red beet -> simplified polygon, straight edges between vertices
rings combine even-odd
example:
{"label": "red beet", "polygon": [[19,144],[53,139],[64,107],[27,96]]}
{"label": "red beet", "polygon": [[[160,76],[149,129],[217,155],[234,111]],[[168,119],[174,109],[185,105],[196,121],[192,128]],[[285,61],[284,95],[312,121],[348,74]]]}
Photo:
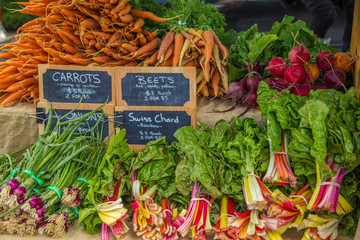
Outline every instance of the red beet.
{"label": "red beet", "polygon": [[257,107],[258,103],[257,102],[257,96],[256,92],[247,92],[242,98],[243,102],[242,103],[246,106],[250,108],[254,108]]}
{"label": "red beet", "polygon": [[284,77],[286,82],[294,85],[299,84],[305,82],[308,76],[308,75],[305,69],[302,65],[298,64],[293,64],[289,66],[288,66],[285,72]]}
{"label": "red beet", "polygon": [[280,77],[277,79],[277,83],[280,88],[283,89],[287,88],[289,85],[289,83],[285,81],[284,77]]}
{"label": "red beet", "polygon": [[312,85],[311,89],[315,91],[319,89],[327,89],[327,87],[324,83],[318,82],[320,83],[317,83],[313,85]]}
{"label": "red beet", "polygon": [[260,83],[262,79],[257,75],[253,76],[252,76],[246,79],[246,85],[247,89],[251,92],[253,91],[257,91],[259,83]]}
{"label": "red beet", "polygon": [[294,95],[309,96],[310,91],[311,89],[309,84],[308,83],[304,83],[306,84],[303,84],[296,86],[295,87],[291,89],[291,93],[296,94]]}
{"label": "red beet", "polygon": [[273,77],[281,77],[283,76],[285,71],[287,67],[287,63],[286,62],[283,58],[279,57],[273,57],[269,62],[269,64],[267,68],[266,68],[270,73]]}
{"label": "red beet", "polygon": [[344,70],[337,68],[332,68],[326,72],[323,79],[327,86],[327,87],[331,88],[336,89],[340,88],[342,86],[347,91],[346,87],[345,87],[344,83],[346,79],[346,74]]}
{"label": "red beet", "polygon": [[233,82],[229,84],[228,89],[228,93],[224,96],[224,100],[227,99],[231,98],[235,100],[240,99],[244,95],[245,91],[243,84],[240,82]]}
{"label": "red beet", "polygon": [[294,40],[294,41],[299,45],[290,50],[289,55],[289,61],[293,64],[302,64],[305,62],[309,62],[310,60],[310,53],[308,49],[297,41],[292,33]]}
{"label": "red beet", "polygon": [[316,58],[316,63],[319,68],[323,70],[328,69],[332,66],[333,66],[335,58],[333,54],[331,52],[327,51],[323,51],[319,53]]}

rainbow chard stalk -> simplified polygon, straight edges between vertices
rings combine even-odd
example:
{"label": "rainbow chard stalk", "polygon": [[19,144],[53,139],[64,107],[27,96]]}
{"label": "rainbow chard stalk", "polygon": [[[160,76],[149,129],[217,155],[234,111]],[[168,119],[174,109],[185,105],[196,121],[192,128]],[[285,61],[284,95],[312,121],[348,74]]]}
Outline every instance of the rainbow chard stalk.
{"label": "rainbow chard stalk", "polygon": [[234,214],[235,215],[228,218],[229,226],[232,227],[236,234],[232,234],[233,237],[236,237],[236,239],[261,239],[260,236],[262,236],[266,235],[266,228],[265,221],[259,218],[259,211],[254,209],[255,210],[250,210],[244,213],[235,212]]}
{"label": "rainbow chard stalk", "polygon": [[[264,181],[278,184],[284,186],[289,183],[292,188],[295,188],[297,183],[297,179],[294,174],[290,166],[290,158],[288,154],[288,134],[284,132],[281,145],[282,147],[281,152],[275,153],[272,151],[272,147],[270,142],[270,160],[267,172],[263,178]],[[271,142],[271,139],[268,140]]]}
{"label": "rainbow chard stalk", "polygon": [[205,233],[211,230],[210,215],[210,211],[211,205],[215,198],[210,198],[199,193],[199,189],[203,186],[198,187],[196,182],[195,182],[189,207],[185,216],[185,220],[183,224],[178,228],[178,232],[184,237],[191,231],[190,236],[193,239],[206,239]]}
{"label": "rainbow chard stalk", "polygon": [[305,228],[304,236],[303,236],[302,240],[313,240],[318,239],[325,240],[334,240],[337,238],[338,232],[338,219],[337,219],[330,217],[321,217],[314,214],[309,214],[307,218],[303,221],[303,225]]}
{"label": "rainbow chard stalk", "polygon": [[335,176],[329,178],[324,182],[318,182],[316,186],[320,186],[320,190],[312,198],[312,199],[316,197],[316,199],[311,207],[312,211],[322,211],[337,212],[337,206],[339,205],[338,201],[340,193],[340,189],[342,181],[344,177],[346,170],[339,165],[335,166],[334,162],[327,159],[326,162],[330,169],[337,172]]}

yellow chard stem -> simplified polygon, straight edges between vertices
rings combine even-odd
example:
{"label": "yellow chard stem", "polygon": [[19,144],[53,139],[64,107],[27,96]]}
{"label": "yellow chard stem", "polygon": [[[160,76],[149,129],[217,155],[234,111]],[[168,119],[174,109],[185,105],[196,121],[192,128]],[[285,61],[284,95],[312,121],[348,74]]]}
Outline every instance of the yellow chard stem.
{"label": "yellow chard stem", "polygon": [[220,218],[220,229],[226,228],[230,227],[228,225],[228,218],[227,214],[228,204],[228,197],[225,195],[223,195],[221,201]]}
{"label": "yellow chard stem", "polygon": [[[313,206],[315,203],[318,197],[320,190],[321,186],[320,185],[316,185],[315,189],[309,202],[307,206],[308,211],[309,210],[312,210]],[[320,183],[321,181],[320,176],[320,172],[319,165],[317,161],[315,161],[316,169],[317,183]]]}

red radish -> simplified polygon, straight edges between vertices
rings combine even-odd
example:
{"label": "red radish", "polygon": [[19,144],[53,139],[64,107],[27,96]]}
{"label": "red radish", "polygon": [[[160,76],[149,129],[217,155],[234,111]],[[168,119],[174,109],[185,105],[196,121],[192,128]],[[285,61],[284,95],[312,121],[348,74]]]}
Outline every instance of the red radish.
{"label": "red radish", "polygon": [[310,91],[311,89],[309,84],[307,83],[303,84],[302,84],[295,87],[291,89],[291,93],[295,94],[296,95],[305,96],[309,96]]}
{"label": "red radish", "polygon": [[285,71],[287,67],[287,63],[283,58],[279,57],[275,57],[270,60],[267,68],[266,68],[270,73],[273,77],[279,77],[283,76]]}
{"label": "red radish", "polygon": [[336,89],[340,88],[341,86],[347,91],[346,87],[345,87],[344,83],[346,79],[346,74],[344,70],[337,68],[332,68],[326,72],[323,79],[327,86],[331,88]]}
{"label": "red radish", "polygon": [[294,85],[302,83],[307,80],[308,75],[305,69],[302,65],[298,64],[293,64],[289,66],[288,66],[286,70],[284,75],[285,81],[291,84],[295,84]]}
{"label": "red radish", "polygon": [[334,63],[335,58],[333,54],[331,52],[327,51],[322,51],[321,53],[320,51],[316,58],[316,63],[319,68],[323,70],[328,69],[335,64]]}
{"label": "red radish", "polygon": [[310,53],[308,49],[297,41],[292,33],[294,40],[298,45],[290,50],[289,55],[289,61],[293,64],[302,64],[305,62],[309,62],[310,60]]}
{"label": "red radish", "polygon": [[253,91],[257,91],[259,83],[260,83],[262,79],[258,76],[257,75],[249,77],[246,80],[246,85],[247,89],[251,92]]}
{"label": "red radish", "polygon": [[311,89],[315,91],[319,89],[327,89],[327,87],[324,83],[318,82],[320,83],[317,83],[313,85],[312,85]]}

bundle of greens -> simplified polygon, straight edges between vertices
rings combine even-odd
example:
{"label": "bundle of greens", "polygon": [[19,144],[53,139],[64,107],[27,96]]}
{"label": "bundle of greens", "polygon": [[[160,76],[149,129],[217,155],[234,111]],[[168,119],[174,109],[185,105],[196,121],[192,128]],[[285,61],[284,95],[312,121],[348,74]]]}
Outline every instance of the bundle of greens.
{"label": "bundle of greens", "polygon": [[102,231],[102,236],[105,240],[109,235],[109,231],[108,224],[117,238],[121,237],[126,233],[128,228],[124,222],[124,220],[127,216],[127,210],[130,206],[124,206],[122,202],[130,203],[131,189],[129,179],[127,174],[130,168],[130,160],[135,154],[128,146],[125,138],[126,132],[124,128],[117,134],[111,140],[104,156],[98,168],[95,176],[89,180],[89,189],[82,205],[79,215],[79,226],[83,225],[89,234],[95,234]]}
{"label": "bundle of greens", "polygon": [[[278,147],[281,140],[281,131],[289,133],[289,140],[288,151],[295,174],[300,180],[301,184],[310,183],[314,192],[307,206],[307,210],[322,212],[337,213],[333,216],[339,219],[343,218],[345,214],[353,210],[351,206],[357,205],[360,199],[353,194],[358,185],[352,183],[357,182],[354,172],[360,163],[359,152],[359,144],[360,102],[356,96],[356,92],[354,88],[349,89],[347,93],[343,94],[332,89],[311,91],[308,98],[292,95],[287,92],[279,95],[270,102],[273,96],[277,94],[277,90],[271,90],[266,83],[262,82],[259,88],[259,105],[264,116],[268,118],[268,135],[273,148]],[[357,222],[359,211],[354,211],[345,217],[347,222]],[[351,229],[346,228],[345,235],[351,235]]]}
{"label": "bundle of greens", "polygon": [[133,218],[133,228],[136,233],[144,239],[178,239],[177,227],[183,218],[184,213],[176,214],[185,207],[181,201],[176,201],[182,197],[179,196],[175,187],[175,168],[180,159],[173,147],[168,147],[164,136],[159,139],[152,141],[147,144],[145,149],[141,150],[136,157],[134,157],[131,163],[130,179],[132,186],[132,193],[134,200],[131,207],[134,211]]}

